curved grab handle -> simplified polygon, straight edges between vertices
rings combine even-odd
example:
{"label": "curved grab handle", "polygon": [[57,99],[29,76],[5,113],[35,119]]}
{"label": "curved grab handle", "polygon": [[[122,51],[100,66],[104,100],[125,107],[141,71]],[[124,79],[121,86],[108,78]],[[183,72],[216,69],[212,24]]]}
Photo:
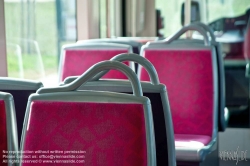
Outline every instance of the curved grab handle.
{"label": "curved grab handle", "polygon": [[169,44],[180,37],[182,35],[186,32],[190,30],[198,31],[204,38],[204,43],[206,46],[210,45],[210,44],[206,31],[203,31],[205,30],[197,25],[190,24],[192,25],[185,26],[176,33],[173,35],[164,40],[164,43]]}
{"label": "curved grab handle", "polygon": [[203,23],[199,22],[196,22],[189,25],[195,24],[193,25],[197,25],[201,27],[208,32],[209,32],[210,37],[211,35],[211,40],[214,44],[216,41],[216,39],[214,33],[210,27]]}
{"label": "curved grab handle", "polygon": [[104,70],[106,70],[115,69],[120,71],[126,75],[130,81],[132,85],[133,93],[136,96],[142,96],[142,92],[141,85],[138,79],[136,73],[135,75],[134,71],[124,64],[114,61],[103,61],[96,64],[91,67],[79,77],[77,79],[70,83],[66,85],[58,87],[52,88],[42,88],[37,91],[38,94],[44,93],[61,92],[69,91],[73,91],[80,87],[81,85],[85,83],[98,73],[99,73]]}
{"label": "curved grab handle", "polygon": [[[159,84],[159,80],[158,75],[155,68],[150,61],[149,61],[145,58],[137,54],[131,53],[121,53],[123,54],[119,54],[111,59],[109,60],[122,62],[125,61],[132,61],[137,63],[141,65],[145,68],[149,75],[150,79],[152,83],[152,84],[157,85]],[[105,75],[108,71],[102,71],[102,72],[98,74],[94,77],[93,77],[92,81],[96,81],[98,80]]]}

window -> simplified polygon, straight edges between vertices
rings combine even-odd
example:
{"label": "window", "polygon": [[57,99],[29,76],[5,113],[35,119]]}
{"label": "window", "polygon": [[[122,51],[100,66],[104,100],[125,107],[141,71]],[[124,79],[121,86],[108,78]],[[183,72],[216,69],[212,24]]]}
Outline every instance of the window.
{"label": "window", "polygon": [[61,46],[66,43],[71,43],[76,41],[76,32],[75,1],[71,0],[70,1],[66,0],[4,0],[5,10],[5,23],[6,29],[7,51],[8,75],[9,77],[24,78],[26,79],[41,80],[45,85],[50,84],[50,85],[58,83],[57,69]]}
{"label": "window", "polygon": [[222,0],[224,1],[218,0],[208,0],[208,22],[211,22],[217,19],[224,17],[235,17],[244,14],[249,7],[250,9],[250,1],[248,0]]}

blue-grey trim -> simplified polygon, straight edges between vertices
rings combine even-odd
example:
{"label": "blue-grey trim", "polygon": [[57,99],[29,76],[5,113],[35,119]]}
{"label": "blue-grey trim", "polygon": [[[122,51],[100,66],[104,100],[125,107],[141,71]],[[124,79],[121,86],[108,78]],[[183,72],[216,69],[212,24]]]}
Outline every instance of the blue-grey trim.
{"label": "blue-grey trim", "polygon": [[0,77],[0,89],[3,90],[35,90],[40,88],[44,86],[43,85],[41,82],[29,80],[24,79],[20,79],[7,77]]}
{"label": "blue-grey trim", "polygon": [[142,45],[140,42],[136,42],[135,40],[127,39],[110,38],[102,38],[100,39],[96,39],[80,40],[76,42],[79,43],[99,43],[97,42],[102,43],[104,42],[111,43],[124,44],[129,45],[133,47],[138,47],[139,51]]}
{"label": "blue-grey trim", "polygon": [[[11,94],[3,92],[0,92],[0,100],[4,100],[6,114],[7,138],[7,145],[8,151],[13,151],[18,152],[18,139],[17,132],[16,115],[15,108],[13,98]],[[12,162],[8,162],[8,164],[9,166],[13,165],[17,165],[19,163],[15,163],[13,164]],[[17,156],[18,154],[16,153],[14,154],[16,158],[12,160],[18,160]]]}
{"label": "blue-grey trim", "polygon": [[[219,102],[219,89],[218,72],[218,66],[216,54],[216,51],[214,47],[211,47],[212,58],[212,62],[213,78],[213,83],[214,91],[213,89],[214,93],[213,102],[214,103],[213,108],[213,115],[214,113],[213,118],[214,116],[213,123],[213,134],[212,138],[213,140],[217,140],[218,128],[218,114],[219,108],[218,104],[219,106],[218,100]],[[224,111],[224,108],[223,109]]]}
{"label": "blue-grey trim", "polygon": [[[169,166],[176,166],[176,156],[174,136],[173,124],[172,119],[172,115],[171,111],[168,97],[167,90],[163,91],[160,92],[160,93],[162,101],[164,112],[164,116],[167,132],[166,132],[168,140],[168,146]],[[165,85],[164,86],[165,88]]]}
{"label": "blue-grey trim", "polygon": [[250,70],[249,63],[247,63],[246,66],[245,76],[248,78],[250,77]]}
{"label": "blue-grey trim", "polygon": [[[128,50],[128,53],[133,53],[133,49],[132,46],[124,44],[108,43],[84,43],[78,42],[80,43],[69,44],[62,46],[61,53],[60,57],[58,70],[59,76],[58,81],[59,79],[59,83],[62,76],[62,65],[64,61],[65,57],[65,50],[111,50],[124,49]],[[135,70],[135,66],[133,62],[130,62],[129,65],[132,69],[134,72]]]}
{"label": "blue-grey trim", "polygon": [[191,23],[191,24],[199,26],[209,33],[209,34],[211,38],[211,44],[217,44],[215,36],[213,31],[210,27],[205,24],[201,22],[193,22],[195,23]]}
{"label": "blue-grey trim", "polygon": [[227,67],[242,67],[246,65],[247,63],[247,61],[245,59],[239,60],[225,59],[224,62],[224,66]]}
{"label": "blue-grey trim", "polygon": [[155,139],[155,135],[153,123],[153,117],[151,107],[151,105],[149,104],[145,105],[145,104],[143,105],[144,111],[145,122],[146,132],[147,150],[147,161],[148,161],[147,165],[150,166],[155,166],[157,165],[156,158],[156,150]]}
{"label": "blue-grey trim", "polygon": [[150,43],[152,45],[161,43],[168,44],[172,43],[172,42],[177,40],[182,35],[186,32],[190,30],[198,31],[204,38],[204,44],[205,46],[209,46],[210,44],[210,42],[207,34],[205,30],[204,32],[204,29],[197,25],[191,24],[183,27],[177,32],[164,40],[160,41],[149,42],[146,44]]}

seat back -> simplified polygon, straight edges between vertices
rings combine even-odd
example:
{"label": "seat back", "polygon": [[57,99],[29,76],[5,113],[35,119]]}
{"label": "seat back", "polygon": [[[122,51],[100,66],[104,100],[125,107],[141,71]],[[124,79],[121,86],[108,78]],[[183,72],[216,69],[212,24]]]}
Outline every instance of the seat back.
{"label": "seat back", "polygon": [[[63,46],[62,49],[61,57],[59,67],[59,81],[63,81],[66,77],[71,76],[75,76],[80,75],[84,72],[90,67],[96,63],[105,60],[107,60],[118,54],[123,53],[128,53],[132,52],[132,50],[131,46],[127,45],[118,44],[110,43],[75,43],[77,44],[72,44]],[[120,73],[116,71],[112,71],[105,77],[108,78],[118,78],[125,79],[126,77]],[[134,63],[129,63],[130,67],[134,70]]]}
{"label": "seat back", "polygon": [[216,43],[216,39],[212,30],[206,25],[202,23],[198,24],[203,27],[210,35],[211,39],[211,46],[214,46],[216,54],[217,59],[218,73],[218,84],[219,91],[218,95],[219,99],[218,104],[218,131],[224,131],[226,130],[229,118],[228,108],[227,110],[226,105],[225,98],[226,100],[225,79],[225,72],[223,58],[221,46],[217,41]]}
{"label": "seat back", "polygon": [[[219,91],[218,96],[219,94],[218,109],[218,131],[225,131],[226,128],[228,123],[229,115],[228,111],[226,107],[225,100],[226,96],[225,93],[225,74],[223,58],[221,47],[221,45],[217,42],[216,41],[214,34],[211,28],[204,24],[205,23],[192,23],[195,25],[199,26],[204,29],[207,33],[209,33],[211,39],[210,41],[210,45],[214,47],[215,52],[217,60],[218,72],[218,80],[219,86],[218,84]],[[190,41],[185,40],[180,42],[191,42],[203,44],[202,42],[204,41],[200,40],[188,40]]]}
{"label": "seat back", "polygon": [[[0,92],[0,138],[0,147],[1,153],[0,151],[1,157],[1,165],[11,165],[14,163],[10,163],[8,160],[9,158],[3,156],[12,155],[6,151],[18,151],[17,131],[16,124],[16,119],[14,103],[13,98],[9,93]],[[12,159],[15,160],[15,158]]]}
{"label": "seat back", "polygon": [[18,143],[20,143],[23,124],[26,108],[29,96],[33,93],[35,93],[39,88],[43,87],[43,84],[40,82],[35,82],[35,81],[19,79],[6,77],[0,77],[0,91],[6,92],[11,94],[13,97],[15,102],[14,102],[16,110],[16,119],[18,134]]}
{"label": "seat back", "polygon": [[[216,138],[217,134],[217,118],[218,104],[217,106],[218,98],[218,79],[217,60],[214,51],[215,51],[213,47],[209,46],[209,41],[205,31],[199,27],[194,25],[190,25],[185,27],[171,37],[164,41],[155,42],[149,43],[142,48],[142,55],[150,61],[155,67],[158,72],[160,82],[167,86],[172,116],[173,117],[174,133],[177,134],[205,135],[211,137],[211,139]],[[198,30],[204,37],[204,45],[202,46],[191,43],[182,43],[170,44],[180,37],[186,30]],[[149,77],[147,73],[143,68],[139,67],[138,75],[141,80],[149,81]]]}
{"label": "seat back", "polygon": [[[149,98],[151,102],[153,118],[155,135],[156,149],[156,153],[157,165],[169,165],[173,166],[176,165],[176,161],[174,141],[174,136],[173,129],[172,118],[169,106],[167,94],[165,85],[159,83],[158,75],[153,65],[146,59],[136,54],[129,54],[129,56],[126,54],[121,54],[116,56],[111,59],[113,61],[117,61],[121,62],[126,61],[133,61],[141,65],[146,69],[150,76],[151,82],[141,82],[142,89],[143,91],[143,95]],[[94,77],[91,81],[77,89],[80,90],[90,90],[107,91],[116,92],[127,93],[131,94],[133,92],[131,86],[129,82],[125,80],[112,80],[108,79],[102,80],[98,80],[108,72],[103,72]],[[68,77],[63,83],[67,84],[75,80],[78,77]]]}
{"label": "seat back", "polygon": [[[107,61],[96,64],[75,81],[65,86],[53,88],[42,88],[35,94],[31,96],[27,109],[27,114],[25,124],[25,129],[23,133],[22,150],[43,150],[76,151],[85,156],[77,159],[78,161],[87,165],[109,165],[113,166],[118,165],[142,165],[155,166],[155,150],[153,124],[150,102],[148,98],[142,96],[141,87],[135,73],[125,65],[118,62],[111,62]],[[74,91],[81,85],[103,70],[118,69],[127,75],[132,84],[133,89],[133,95],[95,91]],[[71,155],[73,152],[69,152]]]}

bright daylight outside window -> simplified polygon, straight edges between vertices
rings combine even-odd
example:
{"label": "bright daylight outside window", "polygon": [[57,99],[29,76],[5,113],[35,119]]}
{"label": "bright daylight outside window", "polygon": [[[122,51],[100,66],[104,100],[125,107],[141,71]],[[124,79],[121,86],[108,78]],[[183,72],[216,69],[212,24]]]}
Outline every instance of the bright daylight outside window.
{"label": "bright daylight outside window", "polygon": [[171,35],[176,32],[176,31],[182,27],[181,22],[181,6],[184,1],[185,0],[157,0],[155,1],[156,9],[160,9],[162,15],[164,19],[164,28],[161,33],[166,37],[170,36]]}
{"label": "bright daylight outside window", "polygon": [[45,86],[58,84],[57,70],[61,46],[67,43],[72,43],[76,41],[76,31],[75,0],[4,0],[5,10],[6,33],[7,45],[8,77],[11,77],[38,80],[42,81]]}
{"label": "bright daylight outside window", "polygon": [[250,7],[250,0],[222,0],[224,1],[218,0],[208,0],[208,18],[208,22],[211,22],[217,19],[224,17],[235,17],[240,15],[245,14],[246,10]]}
{"label": "bright daylight outside window", "polygon": [[[244,14],[246,11],[250,6],[250,0],[207,0],[206,2],[208,11],[207,22],[209,23],[217,19],[224,17],[235,17]],[[162,31],[165,37],[166,37],[172,34],[182,27],[181,24],[181,15],[180,17],[181,11],[181,4],[186,1],[184,0],[156,0],[156,8],[161,10],[162,15],[164,18],[164,28]]]}

